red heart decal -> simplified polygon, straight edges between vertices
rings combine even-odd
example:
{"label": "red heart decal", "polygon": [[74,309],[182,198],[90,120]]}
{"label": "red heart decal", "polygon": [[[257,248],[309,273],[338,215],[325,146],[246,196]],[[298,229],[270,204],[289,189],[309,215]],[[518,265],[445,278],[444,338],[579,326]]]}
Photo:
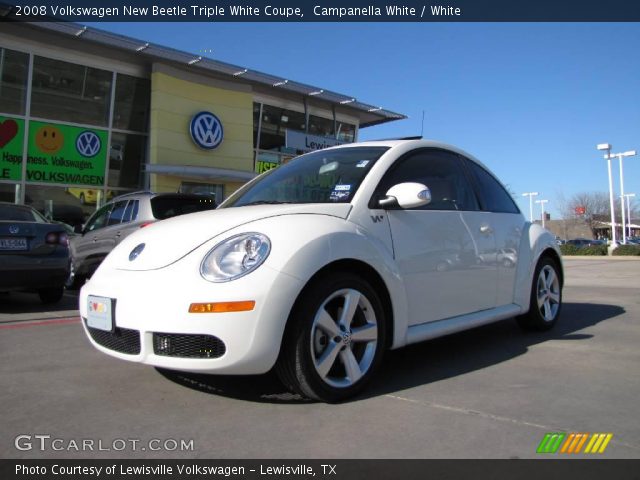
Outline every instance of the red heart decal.
{"label": "red heart decal", "polygon": [[17,135],[18,131],[18,123],[11,119],[8,119],[1,123],[0,124],[0,148],[2,148],[6,145]]}

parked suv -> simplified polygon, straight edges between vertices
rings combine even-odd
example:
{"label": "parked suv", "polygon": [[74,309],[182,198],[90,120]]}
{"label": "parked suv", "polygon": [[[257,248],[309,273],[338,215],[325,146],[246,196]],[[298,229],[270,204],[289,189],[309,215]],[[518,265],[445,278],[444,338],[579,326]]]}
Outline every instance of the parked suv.
{"label": "parked suv", "polygon": [[79,235],[72,238],[70,243],[71,262],[67,288],[76,288],[92,275],[109,252],[127,236],[133,232],[154,222],[175,216],[217,208],[214,199],[208,195],[172,193],[134,192],[117,197],[96,211],[78,231]]}

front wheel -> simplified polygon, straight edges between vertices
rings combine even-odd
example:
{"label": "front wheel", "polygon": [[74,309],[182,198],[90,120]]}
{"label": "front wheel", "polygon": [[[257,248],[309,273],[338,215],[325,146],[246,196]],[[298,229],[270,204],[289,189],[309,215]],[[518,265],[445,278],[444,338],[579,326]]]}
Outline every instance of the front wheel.
{"label": "front wheel", "polygon": [[280,378],[287,387],[311,399],[330,402],[343,400],[361,391],[377,369],[384,354],[386,321],[383,307],[378,294],[371,285],[358,276],[345,272],[324,276],[307,287],[298,300],[291,314],[276,370]]}
{"label": "front wheel", "polygon": [[559,266],[554,260],[548,257],[544,257],[539,262],[535,271],[530,299],[530,308],[529,312],[517,318],[519,325],[526,330],[535,330],[542,331],[551,329],[555,324],[559,316],[562,304],[562,287]]}

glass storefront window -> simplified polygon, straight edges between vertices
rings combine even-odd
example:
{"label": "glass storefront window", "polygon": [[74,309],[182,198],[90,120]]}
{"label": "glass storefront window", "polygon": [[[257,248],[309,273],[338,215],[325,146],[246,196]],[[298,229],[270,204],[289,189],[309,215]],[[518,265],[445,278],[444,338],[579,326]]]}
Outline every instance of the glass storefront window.
{"label": "glass storefront window", "polygon": [[212,197],[214,200],[216,205],[220,204],[224,198],[224,184],[210,184],[194,182],[181,182],[178,192],[181,193],[187,193],[204,195]]}
{"label": "glass storefront window", "polygon": [[325,137],[333,137],[334,124],[333,120],[322,118],[314,115],[310,115],[309,120],[309,134]]}
{"label": "glass storefront window", "polygon": [[108,183],[110,187],[140,188],[142,181],[142,167],[145,163],[146,153],[147,137],[142,135],[128,134],[113,132],[112,135],[109,156],[109,162]]}
{"label": "glass storefront window", "polygon": [[26,107],[26,96],[29,58],[28,54],[11,50],[0,48],[0,112],[19,115],[24,115]]}
{"label": "glass storefront window", "polygon": [[337,122],[337,139],[341,141],[346,143],[350,143],[355,141],[355,125],[347,123],[341,122]]}
{"label": "glass storefront window", "polygon": [[37,56],[34,59],[34,66],[32,86],[31,113],[32,117],[38,117],[69,122],[102,126],[107,126],[109,116],[112,73],[108,71]]}
{"label": "glass storefront window", "polygon": [[48,187],[37,185],[27,185],[25,191],[25,204],[30,205],[44,215],[46,218],[65,223],[73,227],[83,223],[88,215],[94,209],[84,209],[78,198],[63,187]]}
{"label": "glass storefront window", "polygon": [[284,109],[267,105],[263,105],[263,110],[260,137],[260,144],[259,148],[265,150],[277,150],[285,146],[285,131],[289,129],[301,131],[305,131],[305,117],[304,113]]}
{"label": "glass storefront window", "polygon": [[139,78],[121,74],[118,74],[116,81],[115,100],[114,105],[113,128],[143,132],[148,131],[148,118],[150,110],[150,81],[147,79]]}

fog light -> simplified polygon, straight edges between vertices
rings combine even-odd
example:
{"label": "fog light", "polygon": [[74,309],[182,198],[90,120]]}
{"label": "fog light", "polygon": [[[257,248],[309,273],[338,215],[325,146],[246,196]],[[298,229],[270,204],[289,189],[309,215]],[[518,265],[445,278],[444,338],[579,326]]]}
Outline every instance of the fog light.
{"label": "fog light", "polygon": [[192,303],[189,308],[189,313],[222,313],[246,311],[252,311],[255,305],[255,301],[238,301],[234,302],[201,303]]}
{"label": "fog light", "polygon": [[157,343],[156,347],[158,351],[165,352],[169,352],[171,347],[169,338],[165,337],[161,337]]}

